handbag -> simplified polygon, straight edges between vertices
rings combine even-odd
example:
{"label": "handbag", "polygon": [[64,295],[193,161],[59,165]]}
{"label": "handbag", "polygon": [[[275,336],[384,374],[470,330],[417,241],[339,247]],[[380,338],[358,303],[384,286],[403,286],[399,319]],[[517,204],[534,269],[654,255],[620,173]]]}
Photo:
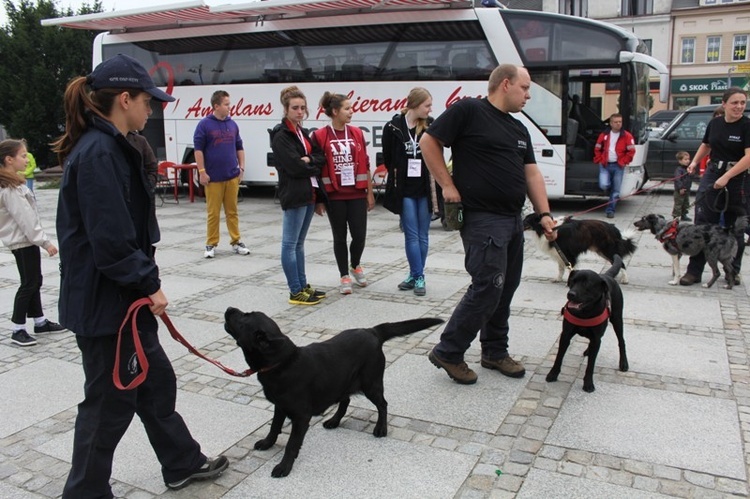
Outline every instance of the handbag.
{"label": "handbag", "polygon": [[396,186],[396,172],[389,172],[386,182],[385,192],[383,198],[383,207],[394,214],[400,215],[402,211],[403,198],[402,197]]}

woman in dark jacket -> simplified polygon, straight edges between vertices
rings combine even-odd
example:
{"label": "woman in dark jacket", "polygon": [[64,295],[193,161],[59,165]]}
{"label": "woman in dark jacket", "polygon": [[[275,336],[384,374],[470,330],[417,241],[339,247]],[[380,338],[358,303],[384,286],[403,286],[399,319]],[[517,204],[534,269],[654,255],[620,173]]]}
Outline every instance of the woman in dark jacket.
{"label": "woman in dark jacket", "polygon": [[278,186],[283,215],[281,257],[282,267],[286,277],[290,292],[289,303],[299,305],[316,305],[325,297],[325,293],[314,289],[307,281],[305,269],[304,243],[314,212],[323,215],[326,198],[320,180],[321,167],[325,162],[325,158],[321,150],[311,142],[307,131],[301,127],[302,122],[309,114],[305,96],[297,86],[291,86],[282,90],[280,99],[284,109],[284,120],[271,131],[271,140],[276,168],[279,174]]}
{"label": "woman in dark jacket", "polygon": [[[113,498],[109,481],[115,449],[135,414],[139,415],[160,463],[162,475],[167,488],[179,489],[197,479],[216,478],[229,466],[225,456],[208,461],[175,408],[176,378],[171,365],[158,340],[155,316],[164,312],[169,302],[162,290],[152,244],[160,237],[153,209],[154,196],[144,170],[142,156],[126,139],[127,132],[143,129],[151,112],[151,99],[162,102],[175,100],[156,87],[148,73],[134,58],[120,54],[101,63],[89,76],[71,79],[64,96],[66,119],[65,134],[53,144],[64,170],[60,188],[57,216],[57,234],[60,242],[61,276],[59,304],[60,322],[75,333],[85,375],[84,401],[79,404],[75,427],[71,469],[62,494],[63,498]],[[143,383],[130,390],[117,389],[113,381],[119,327],[131,302],[145,297],[151,299],[151,305],[137,314],[138,333],[150,368]]]}
{"label": "woman in dark jacket", "polygon": [[405,250],[410,269],[410,275],[397,286],[401,290],[413,290],[415,295],[422,296],[426,293],[424,273],[429,244],[429,228],[431,220],[431,194],[430,175],[424,163],[419,146],[419,140],[431,121],[432,96],[425,88],[417,87],[411,90],[407,98],[407,106],[389,122],[383,128],[383,157],[389,176],[394,175],[396,192],[402,198],[401,219],[405,240]]}

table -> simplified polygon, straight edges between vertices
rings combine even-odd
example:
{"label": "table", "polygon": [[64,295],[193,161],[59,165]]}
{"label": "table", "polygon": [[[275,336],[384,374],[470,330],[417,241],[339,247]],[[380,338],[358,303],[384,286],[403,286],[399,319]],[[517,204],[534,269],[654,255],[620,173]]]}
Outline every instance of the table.
{"label": "table", "polygon": [[197,172],[198,168],[197,164],[192,163],[190,164],[177,164],[169,165],[168,167],[173,169],[174,177],[174,196],[175,200],[178,200],[178,192],[180,181],[180,174],[182,170],[188,170],[188,177],[189,199],[191,203],[194,202],[194,175],[193,171]]}

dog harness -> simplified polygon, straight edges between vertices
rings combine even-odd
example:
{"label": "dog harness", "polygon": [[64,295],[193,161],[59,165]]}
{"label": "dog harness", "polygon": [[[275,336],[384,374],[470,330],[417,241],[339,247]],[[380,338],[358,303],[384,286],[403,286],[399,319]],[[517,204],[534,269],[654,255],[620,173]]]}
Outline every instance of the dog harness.
{"label": "dog harness", "polygon": [[664,243],[670,242],[675,240],[678,232],[677,228],[679,220],[675,218],[663,229],[657,237],[659,242]]}
{"label": "dog harness", "polygon": [[566,320],[575,326],[584,327],[594,327],[606,322],[610,315],[610,304],[608,299],[606,306],[602,312],[602,313],[597,316],[590,318],[581,318],[576,316],[571,313],[568,307],[570,303],[569,301],[562,310],[562,314],[565,320]]}

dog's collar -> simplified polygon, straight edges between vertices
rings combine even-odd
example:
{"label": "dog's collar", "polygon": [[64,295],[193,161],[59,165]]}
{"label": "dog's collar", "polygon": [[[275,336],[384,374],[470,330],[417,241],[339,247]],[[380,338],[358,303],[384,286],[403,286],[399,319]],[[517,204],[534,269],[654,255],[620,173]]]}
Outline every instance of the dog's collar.
{"label": "dog's collar", "polygon": [[674,219],[663,229],[657,237],[660,242],[664,243],[675,239],[678,231],[677,228],[679,221],[678,219]]}
{"label": "dog's collar", "polygon": [[581,318],[574,315],[568,310],[568,304],[563,308],[562,313],[565,320],[576,326],[583,327],[594,327],[606,322],[610,315],[610,309],[609,302],[607,302],[607,306],[603,309],[602,313],[597,316],[590,318]]}

